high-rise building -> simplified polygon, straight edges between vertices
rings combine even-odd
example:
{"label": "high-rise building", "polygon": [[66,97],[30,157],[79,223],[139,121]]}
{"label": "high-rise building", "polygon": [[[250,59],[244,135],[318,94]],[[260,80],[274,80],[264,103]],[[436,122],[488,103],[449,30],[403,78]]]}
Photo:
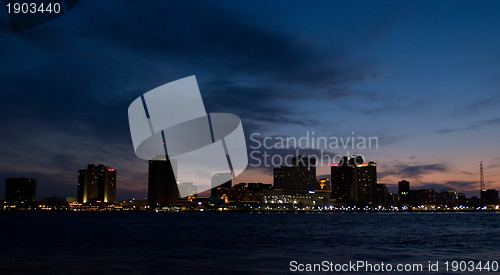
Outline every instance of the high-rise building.
{"label": "high-rise building", "polygon": [[499,200],[499,198],[498,191],[494,189],[488,189],[486,190],[481,190],[480,195],[481,203],[484,205],[494,205],[498,204]]}
{"label": "high-rise building", "polygon": [[409,194],[410,190],[410,184],[409,182],[405,180],[402,180],[398,182],[398,194],[400,195],[404,195]]}
{"label": "high-rise building", "polygon": [[376,164],[373,162],[364,163],[364,159],[360,156],[344,156],[339,163],[331,165],[331,175],[332,199],[336,202],[370,204],[376,202],[376,187],[377,183]]}
{"label": "high-rise building", "polygon": [[151,208],[174,205],[179,197],[179,191],[174,171],[176,164],[168,159],[164,160],[149,160],[148,187],[148,203]]}
{"label": "high-rise building", "polygon": [[409,204],[412,202],[410,194],[410,182],[409,182],[405,180],[402,180],[398,182],[398,199],[400,203],[405,204]]}
{"label": "high-rise building", "polygon": [[376,202],[379,204],[385,205],[387,204],[389,200],[388,195],[388,189],[385,184],[378,184],[376,185],[377,197]]}
{"label": "high-rise building", "polygon": [[273,189],[280,189],[286,192],[299,193],[306,193],[309,191],[315,191],[317,184],[317,182],[308,169],[301,167],[279,167],[274,169],[274,180]]}
{"label": "high-rise building", "polygon": [[297,156],[292,158],[292,167],[285,167],[281,166],[274,169],[274,175],[273,188],[276,189],[281,190],[286,193],[305,193],[315,190],[318,184],[316,180],[316,160],[313,158],[309,158],[302,156]]}
{"label": "high-rise building", "polygon": [[310,158],[302,156],[294,156],[296,157],[292,157],[292,167],[298,167],[307,169],[311,174],[314,179],[316,179],[316,159],[314,158]]}
{"label": "high-rise building", "polygon": [[86,169],[80,169],[78,175],[78,192],[77,199],[79,203],[96,202],[101,202],[112,203],[115,201],[116,187],[116,177],[117,173],[116,170],[104,165],[100,164],[99,165],[89,164]]}
{"label": "high-rise building", "polygon": [[31,202],[35,201],[36,197],[36,179],[26,178],[6,178],[6,202]]}
{"label": "high-rise building", "polygon": [[346,155],[338,164],[331,164],[331,177],[332,195],[332,199],[337,202],[351,202],[353,197],[351,190],[354,183],[354,168],[349,165],[349,159]]}
{"label": "high-rise building", "polygon": [[375,162],[369,162],[355,166],[355,182],[358,184],[354,184],[354,201],[364,204],[368,204],[375,203],[377,195],[376,190],[377,181],[376,166]]}

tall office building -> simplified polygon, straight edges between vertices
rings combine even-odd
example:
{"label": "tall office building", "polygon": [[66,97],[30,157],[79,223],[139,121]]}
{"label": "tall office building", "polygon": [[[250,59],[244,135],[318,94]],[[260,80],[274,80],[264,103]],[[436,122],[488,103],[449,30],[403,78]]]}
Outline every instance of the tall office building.
{"label": "tall office building", "polygon": [[376,202],[376,198],[377,194],[376,189],[377,183],[376,164],[373,162],[364,163],[364,159],[360,156],[344,156],[339,163],[331,165],[331,175],[332,199],[338,202],[349,203],[353,203],[370,204]]}
{"label": "tall office building", "polygon": [[302,156],[296,156],[292,158],[292,167],[298,167],[307,169],[311,174],[314,179],[316,179],[316,159],[314,158],[309,158]]}
{"label": "tall office building", "polygon": [[398,182],[398,194],[401,195],[409,194],[410,190],[410,184],[409,182],[405,180],[402,180]]}
{"label": "tall office building", "polygon": [[376,186],[377,196],[376,203],[384,205],[388,203],[388,189],[385,184],[377,184]]}
{"label": "tall office building", "polygon": [[489,189],[485,190],[481,190],[480,195],[480,199],[482,204],[485,205],[494,205],[498,204],[499,200],[499,198],[498,191],[494,189]]}
{"label": "tall office building", "polygon": [[306,168],[298,166],[300,167],[280,167],[274,168],[274,176],[273,189],[280,189],[286,192],[297,193],[306,193],[309,191],[314,191],[317,186],[317,182],[310,171]]}
{"label": "tall office building", "polygon": [[292,167],[285,167],[281,166],[274,169],[274,175],[273,188],[276,189],[281,190],[287,193],[305,193],[309,191],[313,191],[317,188],[316,173],[316,160],[313,158],[309,158],[302,156],[297,156],[292,158]]}
{"label": "tall office building", "polygon": [[410,182],[409,182],[405,180],[402,180],[398,182],[398,199],[400,203],[405,204],[409,204],[413,201],[412,200],[410,196]]}
{"label": "tall office building", "polygon": [[36,179],[26,178],[6,178],[6,202],[31,202],[35,201],[36,197]]}
{"label": "tall office building", "polygon": [[351,202],[352,199],[351,190],[354,180],[354,168],[349,165],[349,159],[346,155],[338,164],[331,164],[331,179],[332,195],[332,199],[337,202]]}
{"label": "tall office building", "polygon": [[150,160],[149,163],[148,186],[148,203],[151,208],[174,205],[179,197],[179,192],[174,172],[176,166],[174,162],[168,159],[164,160]]}
{"label": "tall office building", "polygon": [[112,203],[115,201],[116,189],[116,181],[117,171],[101,164],[97,165],[92,164],[88,164],[87,169],[80,169],[78,175],[78,189],[77,200],[79,203],[96,202],[101,202]]}

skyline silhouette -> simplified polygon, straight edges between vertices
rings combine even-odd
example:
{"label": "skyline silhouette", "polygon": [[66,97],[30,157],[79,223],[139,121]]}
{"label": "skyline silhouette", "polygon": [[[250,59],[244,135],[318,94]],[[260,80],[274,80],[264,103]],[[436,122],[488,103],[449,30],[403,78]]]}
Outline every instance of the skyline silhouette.
{"label": "skyline silhouette", "polygon": [[[165,83],[196,74],[206,111],[232,113],[240,117],[249,148],[249,134],[260,133],[260,138],[279,136],[299,137],[310,131],[326,137],[351,137],[353,132],[360,136],[378,138],[379,148],[349,154],[361,153],[368,159],[378,162],[379,182],[390,186],[405,178],[424,188],[461,190],[470,196],[477,192],[479,161],[484,160],[485,181],[488,188],[500,189],[500,159],[498,155],[500,128],[498,81],[500,52],[496,26],[500,25],[500,2],[487,1],[478,6],[472,1],[459,2],[319,2],[306,5],[299,1],[255,3],[248,1],[208,3],[173,1],[145,4],[136,2],[108,1],[100,4],[83,2],[63,16],[27,30],[12,33],[5,12],[0,13],[1,58],[3,63],[0,82],[2,127],[0,131],[0,178],[21,177],[38,178],[40,196],[74,194],[75,172],[88,163],[104,163],[120,171],[117,198],[146,197],[148,162],[135,158],[127,118],[127,106],[142,94]],[[235,182],[271,182],[271,171],[263,167],[249,167]],[[330,167],[318,167],[317,175],[327,175]],[[296,153],[292,149],[276,152],[283,155]],[[331,150],[331,154],[347,154],[346,150]],[[125,16],[109,16],[110,9]],[[0,187],[0,198],[5,195]]]}

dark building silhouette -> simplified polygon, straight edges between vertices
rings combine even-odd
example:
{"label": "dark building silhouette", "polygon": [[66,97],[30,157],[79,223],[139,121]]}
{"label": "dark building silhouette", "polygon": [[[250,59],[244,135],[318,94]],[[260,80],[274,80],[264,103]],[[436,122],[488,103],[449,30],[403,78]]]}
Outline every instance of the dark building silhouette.
{"label": "dark building silhouette", "polygon": [[315,190],[318,184],[316,180],[316,160],[313,158],[309,158],[302,156],[297,156],[292,158],[292,167],[285,167],[281,166],[274,169],[273,188],[280,190],[287,194],[304,193]]}
{"label": "dark building silhouette", "polygon": [[116,177],[117,173],[116,170],[104,165],[100,164],[99,165],[89,164],[87,169],[80,169],[78,175],[78,189],[77,200],[79,203],[96,202],[101,202],[112,203],[115,201],[116,187]]}
{"label": "dark building silhouette", "polygon": [[272,189],[272,184],[254,183],[249,183],[247,184],[248,188],[251,192],[260,193],[264,190],[268,190]]}
{"label": "dark building silhouette", "polygon": [[298,167],[303,168],[308,170],[314,179],[316,179],[316,159],[314,158],[309,158],[302,156],[297,156],[292,158],[292,167]]}
{"label": "dark building silhouette", "polygon": [[405,204],[410,204],[412,200],[411,201],[410,188],[410,182],[409,182],[405,180],[400,180],[402,181],[398,182],[398,199],[400,203]]}
{"label": "dark building silhouette", "polygon": [[306,168],[302,167],[279,167],[274,169],[274,180],[273,189],[280,189],[285,192],[298,193],[306,193],[309,191],[315,191],[317,184],[317,182],[310,171]]}
{"label": "dark building silhouette", "polygon": [[226,195],[230,201],[234,201],[238,202],[249,201],[251,197],[251,191],[247,188],[246,183],[239,183],[235,185],[230,189],[229,189]]}
{"label": "dark building silhouette", "polygon": [[376,188],[377,182],[376,165],[374,162],[364,163],[364,159],[360,156],[344,156],[339,163],[331,165],[331,175],[332,199],[336,202],[370,204],[375,203],[377,195]]}
{"label": "dark building silhouette", "polygon": [[436,204],[439,205],[453,206],[457,205],[460,201],[459,196],[459,194],[453,191],[444,191],[437,194],[436,195]]}
{"label": "dark building silhouette", "polygon": [[398,182],[398,194],[400,195],[404,195],[409,193],[410,191],[410,184],[409,182],[405,180],[400,180],[402,181]]}
{"label": "dark building silhouette", "polygon": [[352,200],[351,189],[354,182],[354,167],[350,166],[348,157],[344,157],[338,164],[331,164],[331,176],[332,196],[332,200],[339,202],[351,202]]}
{"label": "dark building silhouette", "polygon": [[26,178],[6,178],[6,202],[31,202],[35,201],[36,197],[36,179]]}
{"label": "dark building silhouette", "polygon": [[[231,173],[217,173],[212,177],[211,182],[211,197],[215,197],[220,198],[225,194],[227,195],[232,186],[232,177]],[[219,184],[222,182],[224,184]]]}
{"label": "dark building silhouette", "polygon": [[480,196],[481,204],[486,205],[494,205],[498,204],[498,198],[499,200],[498,191],[494,189],[488,189],[486,190],[481,190]]}
{"label": "dark building silhouette", "polygon": [[165,160],[149,160],[148,185],[148,203],[151,209],[158,207],[174,205],[179,197],[179,192],[176,178],[173,170],[176,169],[176,163],[167,159]]}
{"label": "dark building silhouette", "polygon": [[437,198],[437,196],[435,190],[429,189],[420,189],[415,192],[416,196],[416,198],[414,204],[419,205],[425,205],[436,204]]}
{"label": "dark building silhouette", "polygon": [[379,204],[385,205],[388,204],[389,200],[388,193],[388,189],[385,184],[377,184],[376,187],[376,191],[377,195],[376,199],[376,203]]}

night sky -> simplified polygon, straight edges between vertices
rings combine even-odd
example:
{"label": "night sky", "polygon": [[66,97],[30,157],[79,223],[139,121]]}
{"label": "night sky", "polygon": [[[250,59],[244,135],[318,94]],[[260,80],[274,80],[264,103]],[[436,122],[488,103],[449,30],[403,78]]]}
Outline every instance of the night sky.
{"label": "night sky", "polygon": [[[12,33],[5,10],[0,13],[1,64],[0,68],[1,118],[0,139],[0,199],[4,198],[4,177],[32,177],[38,179],[37,199],[52,196],[76,196],[78,170],[90,163],[109,165],[118,171],[117,199],[144,198],[147,192],[147,162],[135,156],[130,136],[127,109],[133,100],[154,87],[195,74],[208,112],[226,112],[238,115],[242,120],[245,134],[260,133],[261,137],[303,136],[308,132],[327,137],[378,137],[379,147],[368,150],[330,150],[331,154],[359,153],[378,164],[378,183],[387,184],[391,191],[400,179],[411,181],[412,188],[430,188],[463,192],[470,196],[479,194],[479,161],[484,160],[486,187],[500,189],[500,126],[500,1],[216,1],[211,3],[198,1],[104,1],[82,1],[66,14],[40,26],[16,33]],[[272,183],[272,167],[250,167],[236,181]],[[318,168],[318,175],[330,175],[329,164]],[[284,155],[295,150],[291,149],[271,152]]]}

